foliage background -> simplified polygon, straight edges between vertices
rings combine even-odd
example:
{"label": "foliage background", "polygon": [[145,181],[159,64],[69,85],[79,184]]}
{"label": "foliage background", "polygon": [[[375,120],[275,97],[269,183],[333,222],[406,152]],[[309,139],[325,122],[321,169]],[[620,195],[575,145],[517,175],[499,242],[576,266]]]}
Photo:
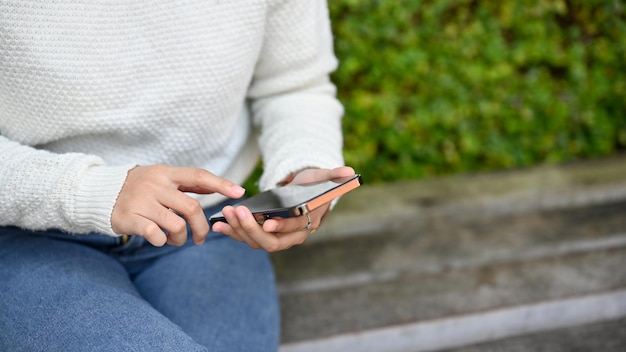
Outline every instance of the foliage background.
{"label": "foliage background", "polygon": [[500,0],[330,0],[329,4],[335,39],[335,49],[341,65],[332,76],[346,110],[344,121],[346,162],[363,174],[368,183],[429,177],[438,175],[520,167],[614,154],[626,147],[626,10],[622,0]]}

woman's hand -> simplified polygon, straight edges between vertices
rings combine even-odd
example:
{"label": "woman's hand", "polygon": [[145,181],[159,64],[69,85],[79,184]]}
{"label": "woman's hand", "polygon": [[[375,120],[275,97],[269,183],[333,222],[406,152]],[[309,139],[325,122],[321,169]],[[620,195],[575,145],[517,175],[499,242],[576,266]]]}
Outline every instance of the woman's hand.
{"label": "woman's hand", "polygon": [[[237,240],[245,242],[253,248],[261,248],[271,252],[283,250],[304,242],[306,238],[320,226],[330,207],[330,202],[309,213],[311,225],[307,228],[309,218],[304,216],[282,219],[268,219],[262,225],[258,224],[248,208],[244,206],[227,206],[221,211],[228,223],[220,222],[213,225],[213,230],[228,235]],[[351,176],[355,174],[354,170],[349,167],[341,167],[330,170],[326,169],[306,169],[301,171],[292,179],[291,183],[298,184],[322,181]]]}
{"label": "woman's hand", "polygon": [[246,192],[242,187],[202,169],[175,167],[163,165],[153,165],[151,166],[139,166],[130,170],[114,207],[111,218],[112,229],[118,234],[132,234],[142,236],[149,242],[156,246],[162,246],[166,243],[177,246],[184,244],[187,238],[186,222],[190,224],[195,244],[203,244],[210,228],[202,208],[197,200],[183,193],[190,192],[201,194],[219,193],[231,198],[240,198]]}

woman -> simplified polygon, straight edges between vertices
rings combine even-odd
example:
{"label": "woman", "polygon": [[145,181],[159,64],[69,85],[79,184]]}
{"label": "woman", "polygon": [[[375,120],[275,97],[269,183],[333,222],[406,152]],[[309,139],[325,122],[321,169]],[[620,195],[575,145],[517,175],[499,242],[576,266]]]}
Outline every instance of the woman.
{"label": "woman", "polygon": [[[240,186],[262,157],[264,169],[259,188],[351,175],[354,170],[342,166],[341,109],[328,75],[336,66],[326,4],[322,1],[204,1],[200,0],[112,1],[87,0],[71,2],[0,0],[0,288],[4,294],[0,304],[0,351],[109,350],[116,351],[277,350],[279,341],[279,315],[274,279],[267,251],[281,250],[302,242],[321,222],[330,205],[312,212],[310,225],[305,218],[270,220],[259,226],[246,208],[228,206],[228,199],[243,197],[244,191]],[[221,209],[229,223],[219,223],[210,231],[206,217]]]}

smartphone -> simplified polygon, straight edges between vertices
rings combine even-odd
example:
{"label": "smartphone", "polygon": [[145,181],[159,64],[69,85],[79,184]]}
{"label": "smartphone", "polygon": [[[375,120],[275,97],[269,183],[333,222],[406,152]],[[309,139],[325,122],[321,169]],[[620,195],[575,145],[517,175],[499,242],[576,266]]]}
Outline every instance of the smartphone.
{"label": "smartphone", "polygon": [[[246,206],[251,212],[257,221],[262,224],[266,219],[275,218],[283,218],[296,217],[302,215],[315,209],[322,205],[327,203],[359,187],[362,183],[361,174],[327,181],[303,184],[291,184],[279,187],[260,193],[242,201],[237,204]],[[220,212],[210,216],[209,220],[212,225],[218,222],[227,222],[222,213]]]}

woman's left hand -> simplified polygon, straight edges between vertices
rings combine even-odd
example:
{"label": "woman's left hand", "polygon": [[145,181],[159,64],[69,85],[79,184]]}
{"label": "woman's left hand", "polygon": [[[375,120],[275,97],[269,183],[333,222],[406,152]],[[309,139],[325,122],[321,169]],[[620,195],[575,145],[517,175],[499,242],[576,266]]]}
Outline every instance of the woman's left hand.
{"label": "woman's left hand", "polygon": [[[327,203],[309,213],[311,223],[307,227],[309,218],[305,216],[281,219],[268,219],[262,225],[258,223],[246,206],[227,206],[221,211],[228,223],[220,222],[213,225],[214,231],[223,233],[237,240],[245,242],[252,248],[261,248],[271,252],[287,249],[295,245],[302,244],[311,233],[318,229],[329,210],[331,203]],[[333,169],[306,169],[299,172],[290,183],[297,184],[322,181],[351,176],[355,174],[354,170],[350,167],[345,166]]]}

